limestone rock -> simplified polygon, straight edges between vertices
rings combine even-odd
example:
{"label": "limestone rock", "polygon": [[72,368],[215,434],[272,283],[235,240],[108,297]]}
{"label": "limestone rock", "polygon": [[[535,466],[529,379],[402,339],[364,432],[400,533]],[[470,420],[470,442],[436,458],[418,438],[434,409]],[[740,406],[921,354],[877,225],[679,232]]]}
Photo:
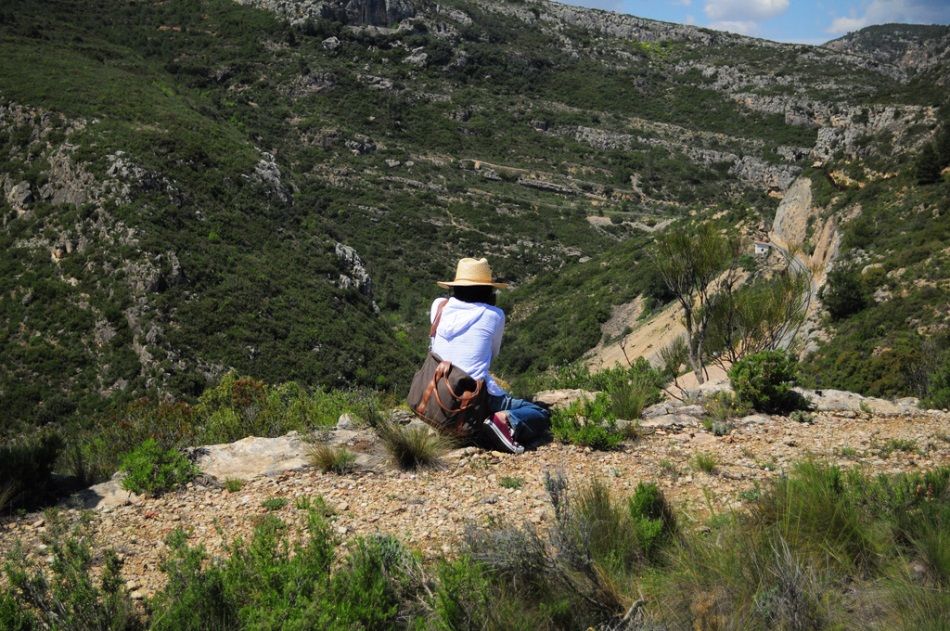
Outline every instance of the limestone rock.
{"label": "limestone rock", "polygon": [[6,198],[8,203],[17,213],[21,215],[27,212],[29,206],[34,200],[29,181],[22,181],[17,184],[12,186],[6,194]]}
{"label": "limestone rock", "polygon": [[826,389],[816,391],[797,388],[794,389],[811,401],[817,411],[824,412],[850,411],[855,412],[867,412],[882,416],[905,414],[913,412],[919,413],[915,399],[903,399],[901,403],[897,403],[873,397],[867,397],[854,393],[840,390]]}
{"label": "limestone rock", "polygon": [[552,408],[558,409],[567,407],[576,401],[583,399],[586,400],[591,400],[597,396],[598,392],[593,392],[580,389],[561,389],[559,390],[549,390],[536,393],[533,398],[535,402],[542,403]]}
{"label": "limestone rock", "polygon": [[352,288],[364,295],[371,298],[373,294],[373,285],[372,280],[361,258],[354,248],[341,243],[335,243],[335,253],[339,260],[343,269],[336,283],[343,289],[348,289]]}
{"label": "limestone rock", "polygon": [[79,508],[99,510],[110,509],[131,504],[138,504],[142,501],[141,497],[123,488],[121,484],[125,474],[120,472],[115,474],[111,479],[78,492],[71,496],[63,503],[67,506]]}
{"label": "limestone rock", "polygon": [[641,428],[658,429],[676,429],[701,427],[701,421],[695,417],[690,415],[673,413],[671,414],[665,414],[642,420],[639,424]]}
{"label": "limestone rock", "polygon": [[197,465],[201,471],[222,480],[231,478],[245,480],[264,475],[273,475],[287,471],[299,470],[309,466],[309,454],[310,446],[297,433],[293,432],[284,436],[272,438],[248,437],[233,443],[213,445],[196,448],[195,452]]}
{"label": "limestone rock", "polygon": [[771,231],[773,239],[781,245],[789,246],[802,244],[806,236],[809,219],[813,216],[811,180],[807,177],[801,177],[794,182],[786,192],[776,212]]}

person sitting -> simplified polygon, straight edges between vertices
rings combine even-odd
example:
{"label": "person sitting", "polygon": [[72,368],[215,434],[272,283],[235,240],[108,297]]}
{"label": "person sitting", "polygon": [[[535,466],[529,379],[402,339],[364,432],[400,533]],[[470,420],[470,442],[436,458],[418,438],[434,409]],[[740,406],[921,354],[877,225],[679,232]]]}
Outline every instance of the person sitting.
{"label": "person sitting", "polygon": [[529,444],[548,431],[550,424],[550,411],[530,401],[514,398],[497,384],[490,373],[491,364],[500,351],[505,323],[505,313],[495,305],[495,289],[509,287],[506,283],[494,282],[490,265],[486,259],[463,258],[458,262],[454,280],[437,282],[440,287],[453,290],[451,298],[439,298],[433,302],[430,311],[430,324],[439,318],[439,322],[431,341],[431,351],[463,370],[476,380],[484,380],[488,395],[488,404],[492,414],[484,423],[484,427],[497,445],[506,451],[520,455],[524,450],[523,444]]}

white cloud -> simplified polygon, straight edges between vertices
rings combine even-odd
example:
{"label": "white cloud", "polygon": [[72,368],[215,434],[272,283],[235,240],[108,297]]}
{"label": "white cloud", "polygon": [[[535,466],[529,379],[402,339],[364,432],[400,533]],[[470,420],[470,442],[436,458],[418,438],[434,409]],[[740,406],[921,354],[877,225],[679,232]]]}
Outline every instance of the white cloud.
{"label": "white cloud", "polygon": [[950,23],[950,4],[944,0],[872,0],[863,4],[863,13],[853,12],[848,16],[835,17],[826,31],[831,34],[841,34],[859,29],[874,24],[892,23],[941,24]]}
{"label": "white cloud", "polygon": [[715,30],[726,31],[743,35],[755,35],[758,31],[758,23],[753,21],[733,20],[726,20],[709,23],[707,27]]}
{"label": "white cloud", "polygon": [[789,0],[707,0],[704,9],[707,17],[715,23],[753,23],[762,21],[784,13],[789,8]]}
{"label": "white cloud", "polygon": [[696,23],[695,17],[691,14],[687,14],[685,17],[685,24],[690,25],[695,25]]}

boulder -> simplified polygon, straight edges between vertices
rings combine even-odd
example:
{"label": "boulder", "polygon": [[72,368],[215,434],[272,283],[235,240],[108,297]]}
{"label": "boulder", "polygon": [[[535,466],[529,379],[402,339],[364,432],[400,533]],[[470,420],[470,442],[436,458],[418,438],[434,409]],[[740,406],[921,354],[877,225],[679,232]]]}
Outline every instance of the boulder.
{"label": "boulder", "polygon": [[898,403],[872,397],[867,397],[851,392],[830,389],[816,390],[808,390],[797,388],[795,390],[811,401],[817,411],[822,412],[838,412],[842,411],[867,412],[879,415],[897,415],[920,411],[916,406],[916,399],[903,399]]}
{"label": "boulder", "polygon": [[271,476],[286,471],[300,470],[309,466],[309,453],[311,446],[295,431],[284,436],[273,438],[248,437],[233,443],[204,446],[195,449],[196,463],[202,472],[222,480],[231,479],[239,479],[244,480],[263,475]]}
{"label": "boulder", "polygon": [[143,501],[141,497],[123,488],[122,483],[125,473],[117,472],[111,479],[82,490],[69,497],[63,504],[68,507],[98,510],[109,509],[132,504],[137,504]]}
{"label": "boulder", "polygon": [[559,409],[567,407],[580,399],[591,400],[597,396],[598,392],[593,392],[580,389],[560,389],[558,390],[549,390],[536,393],[533,399],[535,402],[544,404],[551,408]]}
{"label": "boulder", "polygon": [[673,413],[671,414],[666,414],[643,420],[639,423],[640,428],[655,429],[679,429],[693,427],[697,428],[702,426],[701,421],[695,417],[690,415]]}

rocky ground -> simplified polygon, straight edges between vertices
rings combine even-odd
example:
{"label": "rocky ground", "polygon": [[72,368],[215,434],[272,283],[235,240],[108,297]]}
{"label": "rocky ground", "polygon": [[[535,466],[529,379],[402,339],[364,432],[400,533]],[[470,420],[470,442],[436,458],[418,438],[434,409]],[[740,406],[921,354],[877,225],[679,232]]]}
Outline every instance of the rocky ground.
{"label": "rocky ground", "polygon": [[[110,482],[72,500],[95,508],[64,507],[60,511],[69,522],[90,516],[90,535],[103,547],[114,547],[124,559],[124,573],[135,598],[151,595],[164,584],[160,565],[166,554],[165,538],[175,529],[184,528],[212,554],[222,553],[226,544],[239,535],[247,535],[268,509],[264,500],[283,497],[287,502],[271,511],[300,532],[305,524],[305,501],[321,496],[332,510],[331,524],[344,546],[356,536],[377,532],[391,533],[429,556],[451,554],[461,541],[467,524],[488,525],[499,520],[543,525],[553,518],[544,487],[544,473],[562,470],[574,486],[599,477],[619,495],[630,494],[639,481],[656,481],[686,520],[699,528],[709,513],[741,508],[764,484],[802,459],[813,457],[843,466],[883,473],[918,470],[950,465],[950,413],[918,410],[906,402],[893,403],[826,391],[810,424],[779,416],[752,415],[736,421],[730,433],[719,437],[701,426],[702,407],[672,401],[646,410],[638,438],[609,453],[553,443],[517,456],[466,448],[449,452],[440,468],[413,472],[399,471],[388,463],[371,429],[341,427],[318,438],[347,446],[359,455],[356,471],[341,476],[305,466],[309,443],[296,436],[268,439],[249,438],[234,444],[205,448],[198,462],[208,474],[186,488],[157,498],[130,497]],[[41,542],[50,516],[36,513],[0,521],[0,551],[5,552],[19,539],[33,557],[42,560],[50,553]],[[717,464],[711,472],[700,471],[694,460],[698,453],[712,454]],[[230,492],[221,482],[228,478],[245,480],[241,490]]]}

